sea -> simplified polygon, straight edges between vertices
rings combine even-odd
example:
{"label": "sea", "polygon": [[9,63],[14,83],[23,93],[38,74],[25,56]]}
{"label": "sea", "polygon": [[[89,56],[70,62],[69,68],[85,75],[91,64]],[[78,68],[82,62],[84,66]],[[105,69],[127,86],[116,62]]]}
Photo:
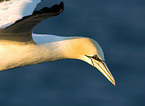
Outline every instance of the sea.
{"label": "sea", "polygon": [[[82,36],[91,38],[95,40],[99,43],[103,50],[105,55],[105,60],[108,66],[116,81],[116,86],[112,85],[97,69],[82,61],[78,60],[74,60],[68,59],[45,63],[29,66],[22,67],[0,72],[0,106],[145,106],[145,1],[143,0],[63,0],[64,4],[64,11],[60,15],[53,17],[47,19],[36,26],[33,32],[39,34],[52,34],[60,36]],[[61,2],[61,0],[42,0],[44,1],[37,6],[36,11],[46,6],[50,7]]]}

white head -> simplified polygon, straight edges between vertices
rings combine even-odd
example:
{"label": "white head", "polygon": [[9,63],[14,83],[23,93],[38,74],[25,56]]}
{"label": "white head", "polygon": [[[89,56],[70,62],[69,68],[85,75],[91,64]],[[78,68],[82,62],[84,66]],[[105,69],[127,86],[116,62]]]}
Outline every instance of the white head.
{"label": "white head", "polygon": [[[69,43],[67,43],[66,44],[67,49],[64,50],[64,52],[68,59],[69,58],[82,60],[88,63],[98,69],[113,85],[115,85],[115,81],[111,73],[107,67],[107,65],[105,63],[104,54],[101,48],[97,42],[91,39],[87,38],[78,37],[77,39],[77,37],[75,38],[69,39]],[[65,41],[67,42],[67,40]]]}

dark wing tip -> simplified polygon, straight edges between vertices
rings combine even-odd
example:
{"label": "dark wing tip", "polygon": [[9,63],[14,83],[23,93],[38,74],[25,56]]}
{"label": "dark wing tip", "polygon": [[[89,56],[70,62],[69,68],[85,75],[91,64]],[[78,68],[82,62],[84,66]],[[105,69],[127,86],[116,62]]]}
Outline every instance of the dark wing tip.
{"label": "dark wing tip", "polygon": [[53,6],[49,8],[47,7],[45,7],[38,11],[34,11],[32,15],[26,16],[21,19],[17,21],[13,24],[0,31],[0,32],[7,33],[18,33],[31,32],[35,26],[43,20],[47,19],[49,17],[56,16],[62,12],[64,8],[64,5],[62,1],[60,4],[53,5]]}
{"label": "dark wing tip", "polygon": [[46,13],[55,13],[56,15],[60,13],[64,10],[64,3],[62,1],[59,5],[57,4],[52,6],[51,8],[45,7],[38,11],[34,11],[33,14],[37,14]]}
{"label": "dark wing tip", "polygon": [[64,9],[64,5],[63,0],[59,5],[59,6],[61,9],[60,8],[61,12],[60,10],[61,13]]}
{"label": "dark wing tip", "polygon": [[55,4],[57,5],[53,5],[51,8],[50,7],[48,12],[50,12],[61,13],[64,9],[64,3],[62,1],[59,5]]}

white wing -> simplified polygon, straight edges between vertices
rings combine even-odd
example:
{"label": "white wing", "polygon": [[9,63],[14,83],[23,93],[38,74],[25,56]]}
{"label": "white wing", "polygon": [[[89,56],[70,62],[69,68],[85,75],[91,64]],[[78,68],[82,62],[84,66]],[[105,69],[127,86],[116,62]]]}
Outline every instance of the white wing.
{"label": "white wing", "polygon": [[4,28],[14,23],[18,20],[22,19],[22,17],[27,16],[32,14],[36,6],[40,1],[41,3],[41,0],[11,0],[7,1],[9,0],[6,1],[0,0],[0,28]]}
{"label": "white wing", "polygon": [[8,40],[19,41],[24,42],[31,41],[32,39],[32,32],[34,27],[42,21],[48,18],[49,17],[55,16],[61,13],[63,10],[64,9],[63,2],[62,2],[58,5],[56,4],[49,8],[47,7],[45,7],[37,11],[32,12],[31,15],[25,16],[23,18],[21,14],[22,19],[18,20],[16,20],[10,25],[4,28],[1,28],[0,31],[0,39],[3,40]]}

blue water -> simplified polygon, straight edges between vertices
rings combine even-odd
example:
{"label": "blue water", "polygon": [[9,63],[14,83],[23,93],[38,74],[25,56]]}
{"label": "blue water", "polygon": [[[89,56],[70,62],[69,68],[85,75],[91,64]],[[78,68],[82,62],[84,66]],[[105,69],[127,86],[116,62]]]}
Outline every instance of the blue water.
{"label": "blue water", "polygon": [[[105,54],[107,64],[110,70],[114,76],[116,80],[116,86],[114,86],[96,69],[84,62],[77,60],[64,60],[30,66],[19,68],[13,69],[8,71],[4,71],[0,73],[0,106],[145,106],[145,48],[144,50],[145,42],[145,0],[117,0],[113,1],[101,0],[63,0],[65,5],[63,13],[56,17],[50,18],[44,21],[37,26],[34,31],[36,33],[44,33],[69,36],[73,35],[89,37],[95,39],[101,46]],[[56,3],[60,3],[60,0],[44,0],[44,2],[39,5],[37,9],[47,5],[50,6]]]}

